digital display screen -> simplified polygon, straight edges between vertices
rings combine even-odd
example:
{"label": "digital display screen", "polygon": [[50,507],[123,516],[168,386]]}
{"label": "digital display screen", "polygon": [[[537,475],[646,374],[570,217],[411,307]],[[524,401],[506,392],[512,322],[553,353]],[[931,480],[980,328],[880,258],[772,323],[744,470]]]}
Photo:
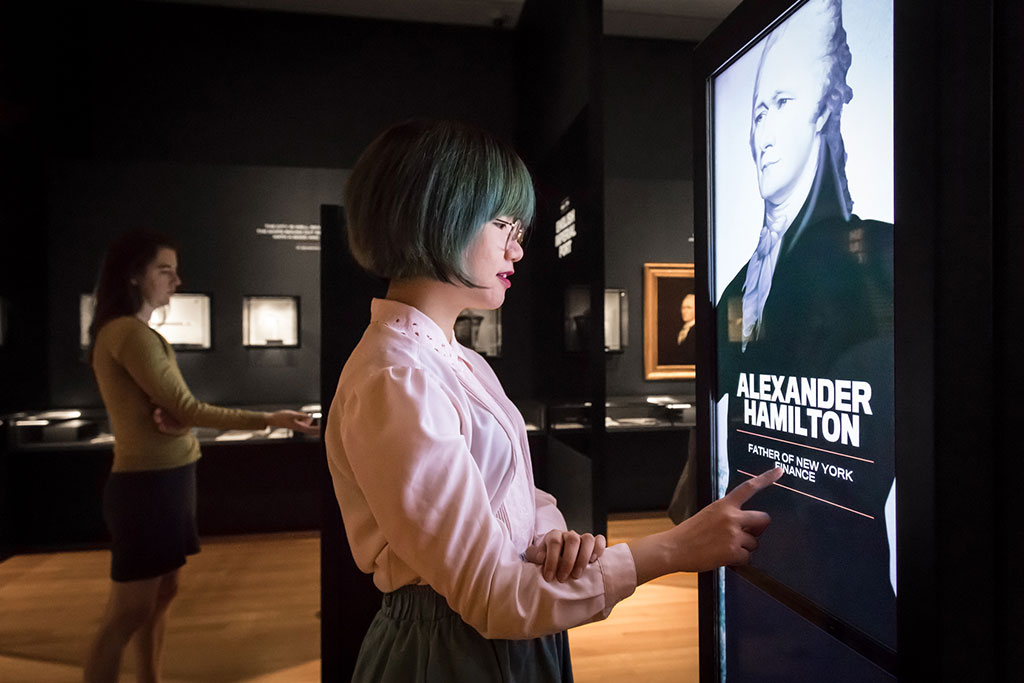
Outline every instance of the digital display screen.
{"label": "digital display screen", "polygon": [[713,454],[717,497],[770,467],[783,467],[786,475],[747,506],[767,511],[773,519],[750,563],[755,574],[777,583],[889,649],[896,650],[895,500],[893,394],[893,0],[799,2],[709,79],[709,273],[717,326]]}

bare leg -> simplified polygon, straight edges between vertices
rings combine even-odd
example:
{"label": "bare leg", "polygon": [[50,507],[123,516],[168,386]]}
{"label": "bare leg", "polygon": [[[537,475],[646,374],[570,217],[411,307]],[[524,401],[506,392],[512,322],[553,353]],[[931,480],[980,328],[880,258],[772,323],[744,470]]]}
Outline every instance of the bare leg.
{"label": "bare leg", "polygon": [[84,683],[117,683],[124,650],[132,636],[153,614],[158,598],[159,590],[163,577],[125,582],[112,582],[110,596],[100,626],[87,655],[84,671]]}
{"label": "bare leg", "polygon": [[160,664],[166,626],[168,607],[177,593],[178,585],[178,572],[174,571],[161,577],[155,604],[151,616],[140,626],[133,639],[137,668],[136,674],[138,683],[160,683]]}

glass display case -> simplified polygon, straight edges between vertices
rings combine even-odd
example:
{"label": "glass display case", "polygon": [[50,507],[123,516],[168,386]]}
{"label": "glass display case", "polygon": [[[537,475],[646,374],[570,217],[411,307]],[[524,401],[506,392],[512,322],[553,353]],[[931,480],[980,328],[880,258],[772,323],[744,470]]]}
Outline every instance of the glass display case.
{"label": "glass display case", "polygon": [[670,395],[652,395],[650,396],[635,396],[609,397],[606,402],[606,426],[609,430],[624,429],[691,427],[695,425],[696,415],[695,401],[694,397]]}
{"label": "glass display case", "polygon": [[45,445],[64,443],[86,445],[111,441],[106,415],[103,410],[56,409],[40,411],[11,413],[2,417],[6,430],[8,445],[11,450],[36,444]]}
{"label": "glass display case", "polygon": [[[583,286],[570,286],[565,290],[564,305],[564,325],[565,345],[566,351],[583,351],[586,347],[586,342],[591,328],[590,297],[589,290]],[[604,310],[603,317],[604,348],[606,352],[622,352],[628,345],[628,295],[625,289],[612,288],[604,290]]]}
{"label": "glass display case", "polygon": [[[610,396],[605,403],[605,425],[608,430],[675,429],[694,427],[696,418],[695,400],[693,396],[671,395]],[[588,413],[590,402],[568,402],[549,405],[547,409],[548,428],[556,431],[589,428]]]}
{"label": "glass display case", "polygon": [[[21,411],[0,416],[0,423],[4,428],[8,447],[11,451],[43,449],[55,446],[75,448],[86,448],[92,446],[108,446],[114,441],[107,414],[103,408],[74,408],[37,411]],[[271,428],[248,430],[220,430],[212,428],[193,427],[192,432],[201,443],[269,439],[294,438],[302,440],[312,438],[285,428]],[[315,425],[321,416],[320,404],[303,405],[300,410],[313,418]],[[271,411],[290,406],[244,406],[246,410]]]}
{"label": "glass display case", "polygon": [[585,402],[565,403],[552,404],[547,407],[548,426],[549,430],[556,431],[589,429],[590,425],[589,410],[592,402],[586,401]]}
{"label": "glass display case", "polygon": [[210,297],[204,294],[173,294],[169,305],[155,309],[149,321],[150,327],[156,330],[176,348],[189,349],[210,349],[211,345]]}
{"label": "glass display case", "polygon": [[[0,415],[0,449],[3,453],[2,467],[10,485],[0,496],[11,533],[10,543],[15,552],[98,546],[110,542],[102,511],[103,489],[111,469],[114,442],[106,412],[102,407],[27,411]],[[322,474],[322,457],[318,438],[280,428],[228,431],[192,428],[201,445],[203,457],[198,460],[198,476],[208,494],[198,497],[199,534],[229,534],[317,529],[320,519],[319,492]],[[301,410],[318,420],[319,405],[307,405]],[[265,405],[244,407],[259,411],[272,411],[286,406]]]}
{"label": "glass display case", "polygon": [[540,433],[546,430],[546,413],[545,406],[542,402],[534,400],[515,400],[514,404],[522,416],[525,424],[527,433],[530,434]]}
{"label": "glass display case", "polygon": [[502,332],[501,309],[490,310],[480,309],[466,309],[460,313],[455,322],[454,333],[459,343],[487,357],[497,358],[501,356],[502,348]]}
{"label": "glass display case", "polygon": [[604,329],[605,351],[610,352],[622,352],[628,345],[628,296],[625,289],[605,289],[604,298]]}
{"label": "glass display case", "polygon": [[[211,341],[210,297],[204,294],[194,293],[180,293],[172,295],[170,303],[154,310],[149,322],[150,327],[157,331],[176,349],[211,349]],[[80,345],[85,349],[89,344],[89,335],[88,331],[93,319],[95,306],[94,294],[81,294],[79,304],[80,328]]]}
{"label": "glass display case", "polygon": [[242,322],[243,326],[243,347],[299,347],[299,296],[245,296],[243,300]]}

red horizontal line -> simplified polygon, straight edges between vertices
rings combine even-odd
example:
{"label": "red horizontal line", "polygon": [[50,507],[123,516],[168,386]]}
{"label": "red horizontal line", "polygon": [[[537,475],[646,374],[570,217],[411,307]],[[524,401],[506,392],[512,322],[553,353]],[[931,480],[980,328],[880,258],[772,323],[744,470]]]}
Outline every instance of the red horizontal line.
{"label": "red horizontal line", "polygon": [[874,464],[875,461],[829,450],[786,440],[779,438],[744,430],[736,429],[737,432],[748,434],[804,448],[811,449],[831,454],[864,462]]}
{"label": "red horizontal line", "polygon": [[[836,507],[873,520],[873,516],[860,512],[851,508],[846,507],[833,502],[798,490],[775,482],[772,485],[781,487],[782,488]],[[752,477],[757,476],[750,473],[737,469],[738,472],[747,476]]]}

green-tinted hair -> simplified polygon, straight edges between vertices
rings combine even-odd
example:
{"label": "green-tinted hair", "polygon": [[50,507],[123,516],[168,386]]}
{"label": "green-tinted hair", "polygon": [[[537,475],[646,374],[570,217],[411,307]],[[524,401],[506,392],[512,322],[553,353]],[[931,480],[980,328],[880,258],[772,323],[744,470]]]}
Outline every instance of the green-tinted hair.
{"label": "green-tinted hair", "polygon": [[524,163],[511,147],[483,129],[453,121],[411,121],[388,128],[371,143],[357,161],[345,187],[349,247],[357,262],[370,273],[389,279],[424,277],[474,286],[464,269],[463,255],[481,227],[498,216],[516,217],[528,226],[534,218],[535,198],[531,176]]}

